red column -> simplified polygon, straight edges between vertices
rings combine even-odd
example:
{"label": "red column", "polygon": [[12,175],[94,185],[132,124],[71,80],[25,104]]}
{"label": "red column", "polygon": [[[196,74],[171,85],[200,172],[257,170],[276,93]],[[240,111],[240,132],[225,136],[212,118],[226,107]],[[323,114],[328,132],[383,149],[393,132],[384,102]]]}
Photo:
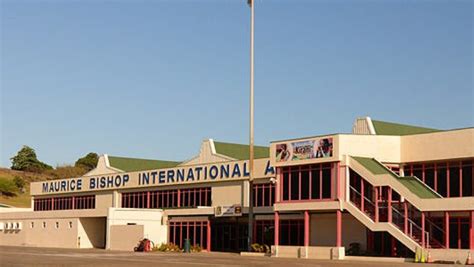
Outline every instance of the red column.
{"label": "red column", "polygon": [[150,191],[147,191],[147,195],[146,208],[150,208]]}
{"label": "red column", "polygon": [[275,246],[278,246],[279,244],[279,223],[280,221],[279,216],[279,212],[277,211],[275,211],[274,216],[274,225],[275,223],[274,232],[274,240]]}
{"label": "red column", "polygon": [[[181,207],[181,196],[180,198],[181,194],[181,190],[179,188],[177,191],[177,206],[178,208]],[[207,195],[207,192],[206,193]]]}
{"label": "red column", "polygon": [[392,189],[390,186],[388,189],[388,206],[387,210],[388,218],[388,222],[391,223],[392,221]]}
{"label": "red column", "polygon": [[209,219],[207,222],[207,251],[210,252],[211,250],[211,222]]}
{"label": "red column", "polygon": [[375,222],[379,222],[379,214],[378,199],[379,199],[378,194],[378,187],[374,187],[375,203]]}
{"label": "red column", "polygon": [[310,218],[308,210],[304,211],[304,246],[309,246],[310,234]]}
{"label": "red column", "polygon": [[336,166],[337,172],[337,179],[336,183],[337,191],[337,199],[342,199],[342,193],[341,195],[342,190],[341,173],[340,166],[340,162],[337,162]]}
{"label": "red column", "polygon": [[470,227],[469,233],[470,237],[469,236],[470,244],[470,250],[474,250],[474,211],[470,211],[469,225]]}
{"label": "red column", "polygon": [[54,204],[54,198],[55,197],[51,198],[51,210],[54,210],[55,205]]}
{"label": "red column", "polygon": [[450,237],[449,235],[450,229],[450,225],[449,223],[450,219],[449,212],[445,211],[444,214],[445,219],[444,221],[445,239],[445,248],[448,249],[449,249],[450,245],[449,244]]}
{"label": "red column", "polygon": [[427,242],[425,235],[425,213],[423,212],[421,212],[421,221],[422,235],[421,239],[422,243],[422,247],[425,248],[426,246],[426,240]]}
{"label": "red column", "polygon": [[339,210],[337,210],[336,213],[337,226],[336,229],[336,247],[342,247],[342,212]]}

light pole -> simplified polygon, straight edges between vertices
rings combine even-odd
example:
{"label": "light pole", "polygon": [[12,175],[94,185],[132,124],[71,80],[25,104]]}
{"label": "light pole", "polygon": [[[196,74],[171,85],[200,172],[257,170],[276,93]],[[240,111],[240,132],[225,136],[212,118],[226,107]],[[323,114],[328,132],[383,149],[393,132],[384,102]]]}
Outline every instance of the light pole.
{"label": "light pole", "polygon": [[254,165],[254,0],[247,0],[251,10],[250,33],[250,116],[249,149],[249,192],[248,224],[248,251],[251,251],[251,246],[253,239],[253,187]]}

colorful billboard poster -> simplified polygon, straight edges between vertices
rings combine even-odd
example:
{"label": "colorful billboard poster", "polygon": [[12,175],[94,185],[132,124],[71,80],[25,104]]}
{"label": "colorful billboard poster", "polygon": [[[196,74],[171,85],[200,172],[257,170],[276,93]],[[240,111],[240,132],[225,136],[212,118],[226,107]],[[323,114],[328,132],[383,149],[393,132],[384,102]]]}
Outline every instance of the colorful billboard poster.
{"label": "colorful billboard poster", "polygon": [[310,140],[279,144],[276,145],[276,162],[282,162],[289,161],[310,159],[319,158],[327,158],[333,156],[333,138],[319,138]]}

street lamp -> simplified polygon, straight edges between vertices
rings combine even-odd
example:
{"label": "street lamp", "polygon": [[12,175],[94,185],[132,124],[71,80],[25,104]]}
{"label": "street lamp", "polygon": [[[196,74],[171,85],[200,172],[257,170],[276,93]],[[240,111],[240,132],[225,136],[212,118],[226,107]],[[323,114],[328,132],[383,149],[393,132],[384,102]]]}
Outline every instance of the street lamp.
{"label": "street lamp", "polygon": [[249,144],[249,192],[249,198],[248,221],[248,251],[251,251],[251,246],[253,239],[253,189],[254,167],[254,0],[248,0],[247,2],[250,7],[251,11],[250,32],[250,121]]}

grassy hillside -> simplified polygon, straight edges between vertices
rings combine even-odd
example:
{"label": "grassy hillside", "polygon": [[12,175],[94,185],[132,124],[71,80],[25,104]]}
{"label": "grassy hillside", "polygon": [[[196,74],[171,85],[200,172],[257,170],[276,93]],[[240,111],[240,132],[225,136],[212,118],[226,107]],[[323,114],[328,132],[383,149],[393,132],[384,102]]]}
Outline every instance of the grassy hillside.
{"label": "grassy hillside", "polygon": [[9,170],[11,169],[0,168],[0,183],[7,184],[12,184],[15,177],[21,177],[25,182],[25,186],[23,192],[22,192],[16,188],[12,190],[15,195],[11,196],[0,194],[0,203],[12,206],[19,207],[31,207],[31,200],[29,184],[32,182],[41,181],[50,179],[48,175],[41,174]]}

